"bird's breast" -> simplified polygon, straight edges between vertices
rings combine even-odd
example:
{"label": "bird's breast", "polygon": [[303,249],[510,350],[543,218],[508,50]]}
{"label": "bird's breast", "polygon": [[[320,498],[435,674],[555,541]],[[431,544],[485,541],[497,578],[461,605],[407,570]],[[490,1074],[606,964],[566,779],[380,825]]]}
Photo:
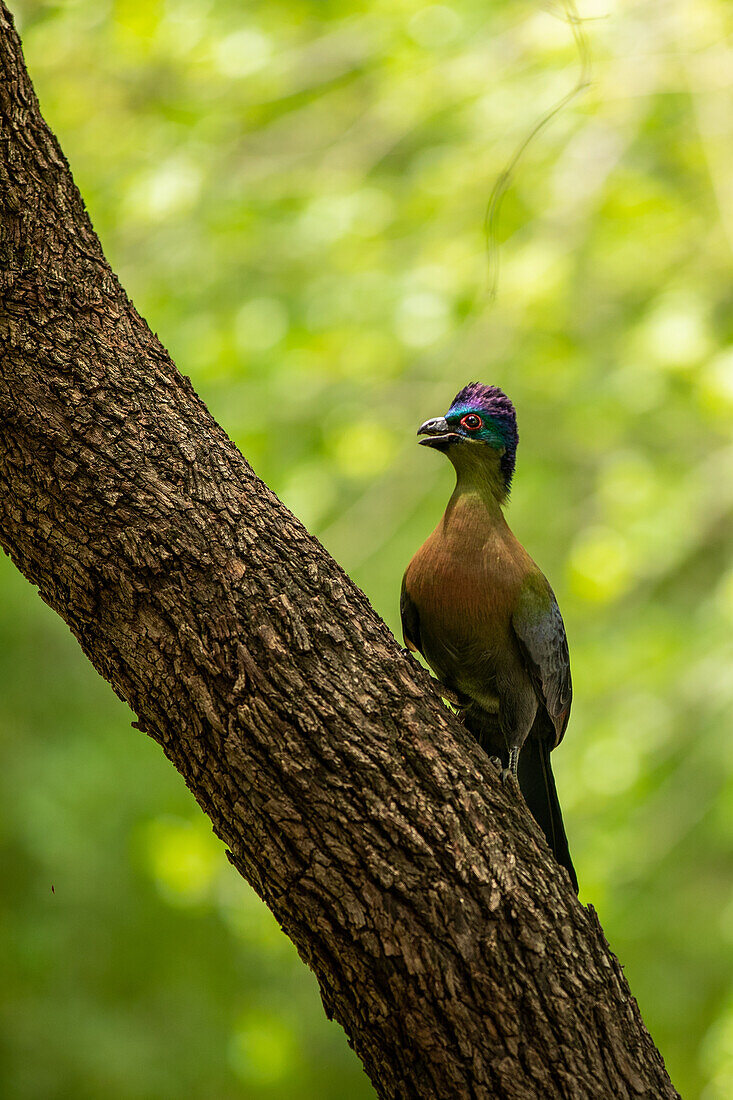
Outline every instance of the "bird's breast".
{"label": "bird's breast", "polygon": [[516,645],[511,630],[511,615],[515,605],[524,566],[520,553],[518,561],[512,543],[513,537],[505,525],[471,524],[469,516],[459,525],[453,515],[453,524],[443,520],[412,560],[405,576],[406,589],[419,614],[421,646],[424,656],[440,678],[473,697],[477,681],[488,688],[503,654]]}

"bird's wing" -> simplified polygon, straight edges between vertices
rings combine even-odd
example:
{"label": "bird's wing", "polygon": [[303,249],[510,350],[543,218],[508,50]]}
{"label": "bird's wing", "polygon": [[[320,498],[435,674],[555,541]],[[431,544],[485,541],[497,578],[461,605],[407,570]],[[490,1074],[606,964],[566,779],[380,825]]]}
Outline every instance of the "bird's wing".
{"label": "bird's wing", "polygon": [[542,574],[529,578],[522,587],[517,605],[512,617],[512,625],[539,697],[543,701],[555,728],[557,745],[563,737],[568,721],[572,698],[572,688],[568,647],[563,620],[554,594]]}
{"label": "bird's wing", "polygon": [[406,584],[406,578],[403,578],[400,599],[400,609],[403,634],[407,648],[415,652],[421,652],[420,627],[418,610],[408,594]]}

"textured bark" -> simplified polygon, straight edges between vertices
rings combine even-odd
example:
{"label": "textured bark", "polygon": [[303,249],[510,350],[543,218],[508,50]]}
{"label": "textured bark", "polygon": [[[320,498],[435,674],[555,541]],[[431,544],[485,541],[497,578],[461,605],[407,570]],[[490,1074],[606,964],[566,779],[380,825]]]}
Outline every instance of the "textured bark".
{"label": "textured bark", "polygon": [[16,564],[72,629],[86,654],[176,766],[227,847],[233,863],[264,899],[318,978],[326,1011],[341,1022],[381,1097],[404,1098],[675,1097],[666,1072],[592,909],[583,909],[520,802],[502,789],[487,759],[440,701],[427,675],[406,656],[360,592],[256,476],[137,314],[105,261],[59,146],[41,118],[10,16],[0,3],[0,539]]}

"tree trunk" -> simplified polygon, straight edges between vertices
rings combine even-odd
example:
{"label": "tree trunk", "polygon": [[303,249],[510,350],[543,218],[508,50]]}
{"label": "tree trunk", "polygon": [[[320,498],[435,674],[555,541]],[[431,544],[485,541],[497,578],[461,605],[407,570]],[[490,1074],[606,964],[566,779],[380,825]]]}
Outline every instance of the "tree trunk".
{"label": "tree trunk", "polygon": [[182,774],[238,869],[266,902],[318,978],[326,1011],[342,1024],[381,1098],[673,1097],[677,1096],[592,909],[582,908],[519,799],[504,791],[485,755],[441,702],[429,677],[405,655],[360,591],[255,475],[136,312],[105,261],[63,155],[41,117],[10,15],[0,3],[0,540],[14,562],[70,627],[85,652]]}

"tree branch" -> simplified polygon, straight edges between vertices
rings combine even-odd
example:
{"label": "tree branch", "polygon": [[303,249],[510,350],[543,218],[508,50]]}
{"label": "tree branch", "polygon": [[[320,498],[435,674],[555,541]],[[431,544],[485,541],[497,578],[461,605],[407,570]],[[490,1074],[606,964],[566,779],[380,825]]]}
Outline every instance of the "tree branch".
{"label": "tree branch", "polygon": [[42,120],[9,13],[0,3],[0,539],[14,562],[70,627],[87,655],[178,769],[230,852],[231,861],[264,899],[318,978],[326,1011],[340,1020],[381,1097],[676,1097],[593,911],[580,905],[522,804],[504,792],[485,756],[441,702],[428,676],[404,654],[360,591],[255,475],[137,314],[106,262],[57,142]]}

